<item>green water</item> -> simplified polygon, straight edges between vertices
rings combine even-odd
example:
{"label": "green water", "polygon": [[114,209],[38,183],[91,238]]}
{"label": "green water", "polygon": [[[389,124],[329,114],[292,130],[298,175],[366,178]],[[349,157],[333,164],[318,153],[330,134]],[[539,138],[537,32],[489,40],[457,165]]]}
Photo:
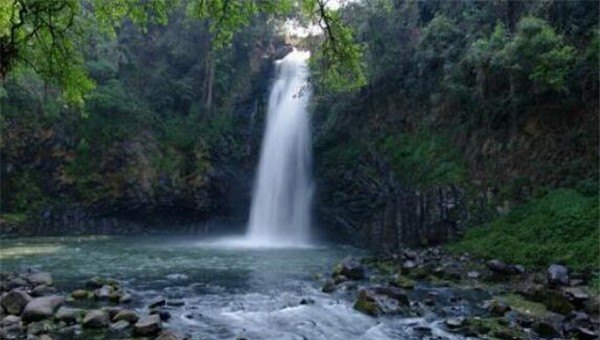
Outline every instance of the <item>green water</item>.
{"label": "green water", "polygon": [[[320,246],[309,248],[270,248],[256,249],[222,245],[227,243],[192,238],[144,237],[96,237],[74,238],[33,238],[0,241],[0,263],[2,271],[23,270],[31,268],[52,272],[58,292],[66,293],[81,286],[90,278],[97,275],[122,280],[127,290],[133,293],[134,299],[130,307],[142,314],[147,312],[147,301],[160,294],[169,299],[182,299],[186,305],[179,307],[167,307],[173,317],[164,325],[190,334],[193,339],[232,339],[242,335],[252,339],[421,339],[412,329],[414,325],[426,323],[430,325],[436,334],[445,338],[454,338],[436,327],[437,319],[391,317],[375,319],[357,312],[352,307],[356,290],[325,294],[320,291],[323,281],[314,279],[316,274],[327,275],[338,261],[349,255],[365,254],[354,248],[342,246]],[[302,299],[309,299],[315,303],[301,304]]]}

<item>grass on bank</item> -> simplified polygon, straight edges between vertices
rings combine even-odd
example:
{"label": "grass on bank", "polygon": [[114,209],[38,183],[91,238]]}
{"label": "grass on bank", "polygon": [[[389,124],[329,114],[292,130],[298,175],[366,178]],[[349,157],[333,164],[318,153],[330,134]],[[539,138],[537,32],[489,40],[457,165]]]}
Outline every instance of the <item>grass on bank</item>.
{"label": "grass on bank", "polygon": [[543,197],[535,199],[503,216],[498,217],[489,224],[469,229],[463,239],[449,246],[450,250],[456,252],[467,252],[483,258],[497,258],[510,263],[521,264],[530,268],[540,268],[551,263],[562,263],[575,270],[598,271],[600,264],[599,212],[598,195],[586,196],[574,190],[568,189],[558,189],[550,192]]}

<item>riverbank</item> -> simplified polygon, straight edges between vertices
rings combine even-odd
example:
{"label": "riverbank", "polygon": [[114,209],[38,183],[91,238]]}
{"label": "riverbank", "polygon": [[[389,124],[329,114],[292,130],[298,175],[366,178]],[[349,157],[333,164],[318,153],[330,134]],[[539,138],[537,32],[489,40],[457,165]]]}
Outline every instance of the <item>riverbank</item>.
{"label": "riverbank", "polygon": [[[519,265],[507,264],[497,260],[485,261],[465,254],[453,255],[440,248],[410,250],[388,257],[366,257],[352,248],[285,250],[255,250],[206,248],[165,241],[161,247],[130,238],[121,242],[107,238],[93,241],[80,240],[72,246],[65,242],[62,250],[44,248],[46,253],[30,254],[16,266],[9,266],[10,256],[18,256],[15,251],[2,257],[3,270],[14,268],[13,272],[2,274],[2,337],[17,339],[28,335],[49,338],[102,339],[109,335],[132,336],[150,328],[148,336],[159,339],[210,338],[226,339],[295,338],[299,336],[310,338],[420,339],[428,337],[459,339],[470,337],[518,339],[527,338],[597,338],[599,295],[590,286],[591,278],[560,266],[551,266],[547,271],[530,271]],[[136,244],[140,251],[121,247],[126,244]],[[81,250],[87,254],[87,259],[75,257]],[[42,272],[52,265],[52,274]],[[35,264],[26,270],[26,264]]]}

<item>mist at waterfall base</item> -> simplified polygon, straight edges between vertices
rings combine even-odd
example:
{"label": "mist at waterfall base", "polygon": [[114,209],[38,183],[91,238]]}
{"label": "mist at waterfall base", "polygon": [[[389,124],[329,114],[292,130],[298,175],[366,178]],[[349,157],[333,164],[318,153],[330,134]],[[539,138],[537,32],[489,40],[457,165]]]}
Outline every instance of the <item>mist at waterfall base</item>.
{"label": "mist at waterfall base", "polygon": [[311,150],[310,119],[307,108],[310,97],[310,91],[307,80],[308,72],[307,61],[310,56],[309,52],[295,50],[276,62],[277,75],[269,97],[266,127],[256,177],[247,232],[243,237],[227,238],[218,240],[212,243],[219,246],[272,248],[285,247],[311,247],[311,204],[314,188],[311,173],[312,154]]}

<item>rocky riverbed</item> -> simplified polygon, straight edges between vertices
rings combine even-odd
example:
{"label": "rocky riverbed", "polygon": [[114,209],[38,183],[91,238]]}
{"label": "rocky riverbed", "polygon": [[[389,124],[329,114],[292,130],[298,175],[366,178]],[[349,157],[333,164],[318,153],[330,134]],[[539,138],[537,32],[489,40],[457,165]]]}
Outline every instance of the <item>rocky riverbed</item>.
{"label": "rocky riverbed", "polygon": [[523,339],[554,338],[596,339],[598,335],[599,294],[590,288],[590,277],[556,264],[540,272],[496,260],[482,261],[465,254],[458,256],[448,254],[439,248],[412,250],[384,257],[365,257],[352,248],[332,248],[293,250],[267,250],[217,249],[165,242],[158,247],[154,238],[148,245],[137,239],[137,253],[123,254],[123,245],[132,244],[130,238],[122,242],[111,240],[78,243],[74,248],[64,242],[62,252],[29,255],[14,262],[4,259],[3,269],[13,268],[1,274],[1,339],[103,339],[108,338],[205,339],[448,339],[483,338]]}
{"label": "rocky riverbed", "polygon": [[[336,266],[322,288],[324,292],[334,292],[340,290],[356,291],[354,309],[374,317],[389,314],[395,315],[443,319],[443,327],[450,333],[467,337],[513,339],[563,338],[576,339],[598,339],[600,300],[598,293],[588,286],[589,276],[570,273],[567,267],[557,264],[550,265],[545,272],[527,270],[523,266],[508,264],[498,260],[484,261],[472,258],[467,254],[455,256],[444,253],[439,247],[417,251],[409,250],[387,258],[366,258],[359,260],[348,257]],[[420,324],[417,328],[427,339],[432,333],[432,328]],[[440,287],[447,287],[446,294],[440,294]]]}

